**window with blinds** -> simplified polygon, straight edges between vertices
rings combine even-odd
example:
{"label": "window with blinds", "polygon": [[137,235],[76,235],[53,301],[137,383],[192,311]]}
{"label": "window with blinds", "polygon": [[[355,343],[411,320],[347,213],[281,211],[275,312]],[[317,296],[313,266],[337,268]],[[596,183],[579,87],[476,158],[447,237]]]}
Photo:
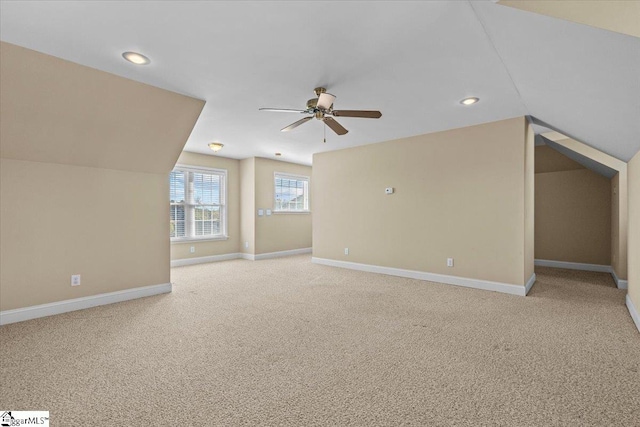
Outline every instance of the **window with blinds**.
{"label": "window with blinds", "polygon": [[170,196],[170,236],[172,240],[202,239],[226,237],[226,170],[207,169],[178,166],[170,174],[169,178]]}
{"label": "window with blinds", "polygon": [[275,180],[275,205],[274,210],[277,212],[309,212],[309,177],[290,175],[276,172],[274,176]]}

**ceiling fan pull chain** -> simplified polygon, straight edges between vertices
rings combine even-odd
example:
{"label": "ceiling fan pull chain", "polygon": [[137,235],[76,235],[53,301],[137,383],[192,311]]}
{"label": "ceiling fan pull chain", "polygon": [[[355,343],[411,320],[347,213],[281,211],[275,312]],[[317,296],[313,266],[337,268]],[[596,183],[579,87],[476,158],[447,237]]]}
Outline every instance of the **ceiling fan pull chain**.
{"label": "ceiling fan pull chain", "polygon": [[326,143],[326,125],[323,121],[323,130],[324,138],[323,142]]}

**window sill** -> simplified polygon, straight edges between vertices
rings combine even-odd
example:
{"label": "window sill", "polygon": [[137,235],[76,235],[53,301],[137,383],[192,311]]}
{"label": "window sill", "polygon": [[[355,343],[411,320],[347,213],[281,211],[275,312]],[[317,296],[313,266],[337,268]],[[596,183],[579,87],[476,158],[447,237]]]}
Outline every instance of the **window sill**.
{"label": "window sill", "polygon": [[229,236],[221,236],[219,237],[213,237],[191,238],[187,238],[171,239],[171,244],[191,243],[198,242],[204,242],[221,241],[225,241],[229,239]]}
{"label": "window sill", "polygon": [[272,211],[272,213],[277,215],[288,214],[300,215],[301,214],[311,214],[311,211],[275,211],[276,210]]}

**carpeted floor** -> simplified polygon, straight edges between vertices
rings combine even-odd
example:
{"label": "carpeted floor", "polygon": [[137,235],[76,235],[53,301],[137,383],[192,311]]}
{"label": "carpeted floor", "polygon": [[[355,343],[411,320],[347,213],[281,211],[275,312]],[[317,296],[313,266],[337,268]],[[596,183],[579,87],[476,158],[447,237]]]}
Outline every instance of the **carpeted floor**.
{"label": "carpeted floor", "polygon": [[537,268],[538,281],[527,298],[310,264],[309,255],[255,262],[237,260],[173,269],[174,293],[0,327],[0,409],[49,410],[53,426],[157,425],[161,426],[264,425],[459,425],[548,426],[553,425],[640,426],[640,336],[624,305],[625,291],[617,290],[608,274]]}

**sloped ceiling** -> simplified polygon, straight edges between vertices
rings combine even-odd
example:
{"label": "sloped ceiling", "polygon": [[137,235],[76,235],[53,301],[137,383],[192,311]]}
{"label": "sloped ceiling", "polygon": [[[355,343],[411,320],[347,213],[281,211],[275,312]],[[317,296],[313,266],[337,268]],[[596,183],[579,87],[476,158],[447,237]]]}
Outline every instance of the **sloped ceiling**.
{"label": "sloped ceiling", "polygon": [[640,148],[640,38],[617,33],[499,5],[478,2],[473,4],[507,69],[527,109],[528,113],[562,133],[624,161],[628,161]]}
{"label": "sloped ceiling", "polygon": [[[272,157],[276,151],[283,153],[283,160],[309,164],[314,153],[531,114],[570,136],[626,161],[640,149],[639,101],[640,97],[640,39],[500,5],[490,1],[360,2],[63,2],[0,2],[0,39],[146,83],[208,101],[185,147],[189,151],[208,153],[207,142],[218,140],[226,145],[220,155],[236,158],[255,156]],[[341,138],[327,131],[327,144],[322,143],[322,125],[314,120],[286,134],[278,131],[301,116],[257,111],[259,107],[301,108],[319,84],[338,97],[334,106],[341,109],[380,109],[384,115],[378,120],[340,119],[350,132]],[[137,67],[123,61],[119,54],[128,50],[141,51],[153,60],[149,66]],[[478,96],[482,101],[473,107],[462,107],[458,101],[468,96]]]}
{"label": "sloped ceiling", "polygon": [[618,171],[594,160],[589,158],[586,156],[571,150],[556,142],[543,137],[541,137],[545,143],[546,147],[539,147],[542,148],[547,148],[561,154],[575,163],[580,165],[598,174],[610,179],[614,177],[618,172]]}
{"label": "sloped ceiling", "polygon": [[172,169],[204,105],[202,101],[103,72],[10,44],[2,42],[0,46],[0,158],[65,164],[142,172],[167,173]]}

